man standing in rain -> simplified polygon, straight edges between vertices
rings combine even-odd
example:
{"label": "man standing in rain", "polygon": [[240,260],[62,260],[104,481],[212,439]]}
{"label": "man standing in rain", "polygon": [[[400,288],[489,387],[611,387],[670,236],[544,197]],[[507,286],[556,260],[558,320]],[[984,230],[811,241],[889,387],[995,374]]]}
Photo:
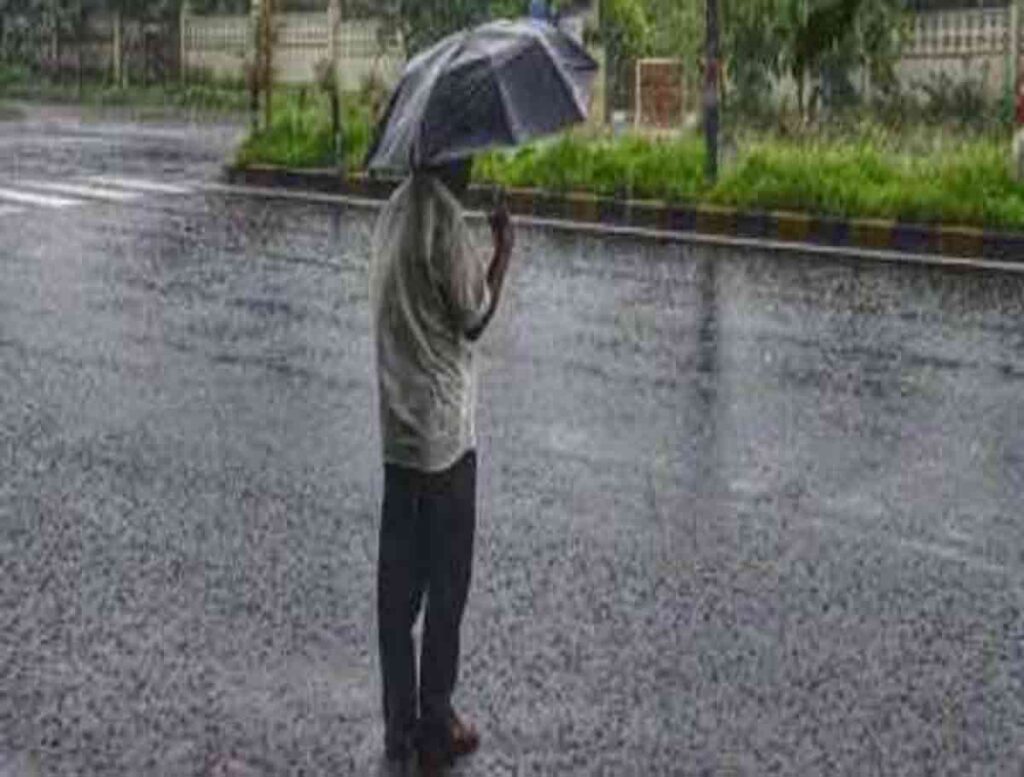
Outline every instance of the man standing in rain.
{"label": "man standing in rain", "polygon": [[[480,742],[476,729],[460,720],[451,704],[458,673],[460,625],[470,583],[476,508],[475,374],[472,349],[494,314],[501,295],[514,239],[506,209],[500,208],[489,217],[494,249],[489,259],[474,247],[459,200],[468,188],[471,160],[412,172],[381,212],[374,236],[371,284],[384,464],[384,488],[378,559],[378,621],[387,761],[396,764],[417,753],[423,776],[437,774],[457,756],[473,752]],[[411,627],[425,605],[418,689]]]}

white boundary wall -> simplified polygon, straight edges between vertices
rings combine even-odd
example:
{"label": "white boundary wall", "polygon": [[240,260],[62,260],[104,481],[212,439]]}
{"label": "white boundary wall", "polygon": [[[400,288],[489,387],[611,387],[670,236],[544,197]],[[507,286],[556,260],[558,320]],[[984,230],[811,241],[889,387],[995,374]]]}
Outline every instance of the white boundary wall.
{"label": "white boundary wall", "polygon": [[[1010,16],[1008,8],[919,12],[913,16],[912,32],[897,66],[897,73],[905,86],[929,79],[932,74],[946,72],[955,79],[968,78],[983,79],[990,96],[1000,95],[1004,87],[1010,30]],[[182,55],[187,69],[206,70],[220,76],[239,78],[243,76],[245,62],[252,54],[251,19],[243,16],[183,16],[182,21]],[[276,16],[275,79],[281,83],[293,84],[312,83],[315,63],[329,57],[330,45],[329,15],[325,13],[281,14]],[[405,61],[396,40],[383,46],[379,38],[380,24],[374,20],[342,20],[338,31],[339,53],[338,77],[344,91],[356,90],[368,75],[375,72],[387,83],[395,82]],[[777,85],[782,95],[794,91],[793,84],[784,83]]]}
{"label": "white boundary wall", "polygon": [[[203,70],[220,77],[241,78],[244,74],[244,65],[253,55],[252,25],[249,16],[183,16],[182,21],[182,55],[186,70]],[[330,28],[327,13],[275,15],[276,41],[274,52],[275,82],[288,84],[313,83],[316,63],[330,56]],[[339,54],[338,77],[343,90],[352,91],[358,89],[365,78],[374,72],[390,84],[397,78],[403,64],[403,56],[396,42],[383,46],[379,39],[379,26],[376,21],[341,21],[338,31]]]}

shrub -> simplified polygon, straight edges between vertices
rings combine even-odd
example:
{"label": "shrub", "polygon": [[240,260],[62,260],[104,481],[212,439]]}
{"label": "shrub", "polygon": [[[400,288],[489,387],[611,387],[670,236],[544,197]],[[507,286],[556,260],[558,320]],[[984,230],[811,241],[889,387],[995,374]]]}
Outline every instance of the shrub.
{"label": "shrub", "polygon": [[941,139],[930,153],[914,154],[897,152],[865,140],[841,143],[818,142],[809,146],[767,141],[748,149],[707,196],[713,202],[746,208],[804,210],[816,213],[853,217],[872,217],[1008,227],[1024,225],[1024,189],[1011,180],[1006,161],[1007,145],[995,140],[981,139],[945,148]]}
{"label": "shrub", "polygon": [[[298,107],[296,98],[281,101],[276,111],[273,124],[269,130],[261,130],[251,135],[243,142],[236,155],[236,164],[243,166],[260,163],[300,168],[309,168],[333,166],[336,162],[330,114],[323,99],[307,99],[308,104],[302,111]],[[347,167],[360,167],[368,149],[371,133],[368,111],[351,102],[343,106],[342,135],[342,147],[343,159]]]}
{"label": "shrub", "polygon": [[511,152],[497,151],[482,155],[474,169],[477,181],[515,187],[536,187],[554,192],[591,191],[601,195],[689,202],[698,196],[702,187],[705,152],[699,139],[671,140],[653,140],[631,135],[618,140],[567,135],[558,139],[525,147]]}
{"label": "shrub", "polygon": [[0,93],[7,91],[11,86],[29,84],[32,78],[31,73],[27,67],[16,65],[0,65]]}

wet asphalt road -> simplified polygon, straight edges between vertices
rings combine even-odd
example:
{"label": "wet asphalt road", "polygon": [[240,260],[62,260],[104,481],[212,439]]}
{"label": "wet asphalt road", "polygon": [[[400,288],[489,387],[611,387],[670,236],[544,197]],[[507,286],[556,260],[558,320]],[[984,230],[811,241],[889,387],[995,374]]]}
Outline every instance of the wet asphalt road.
{"label": "wet asphalt road", "polygon": [[[1022,775],[1024,767],[1024,276],[759,255],[525,229],[506,301],[481,347],[480,506],[474,582],[465,624],[463,671],[456,704],[483,729],[483,750],[456,770],[457,775]],[[370,211],[204,191],[237,133],[229,126],[83,124],[40,117],[0,128],[0,775],[196,775],[233,753],[253,776],[382,774],[374,616],[376,526],[381,484],[366,289]],[[56,196],[64,185],[62,208],[8,194]]]}

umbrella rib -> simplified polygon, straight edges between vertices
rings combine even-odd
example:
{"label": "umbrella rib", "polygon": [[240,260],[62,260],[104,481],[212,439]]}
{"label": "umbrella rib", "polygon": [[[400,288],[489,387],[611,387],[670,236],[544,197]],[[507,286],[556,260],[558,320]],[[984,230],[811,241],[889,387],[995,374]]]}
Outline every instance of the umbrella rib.
{"label": "umbrella rib", "polygon": [[561,61],[560,57],[543,34],[537,36],[542,45],[548,53],[549,59],[560,75],[559,82],[566,91],[570,93],[573,102],[576,106],[581,118],[586,118],[588,114],[586,106],[582,104],[581,98],[574,86],[574,80],[566,70]]}
{"label": "umbrella rib", "polygon": [[[458,44],[454,46],[442,63],[438,67],[438,77],[434,78],[428,88],[424,102],[424,106],[429,105],[433,93],[441,79],[445,67],[458,55],[465,51],[468,35],[464,34]],[[426,129],[425,121],[418,128],[415,141],[410,150],[410,156],[415,157],[419,151],[422,157],[423,136]],[[414,169],[417,167],[415,159],[409,159],[410,167]]]}

